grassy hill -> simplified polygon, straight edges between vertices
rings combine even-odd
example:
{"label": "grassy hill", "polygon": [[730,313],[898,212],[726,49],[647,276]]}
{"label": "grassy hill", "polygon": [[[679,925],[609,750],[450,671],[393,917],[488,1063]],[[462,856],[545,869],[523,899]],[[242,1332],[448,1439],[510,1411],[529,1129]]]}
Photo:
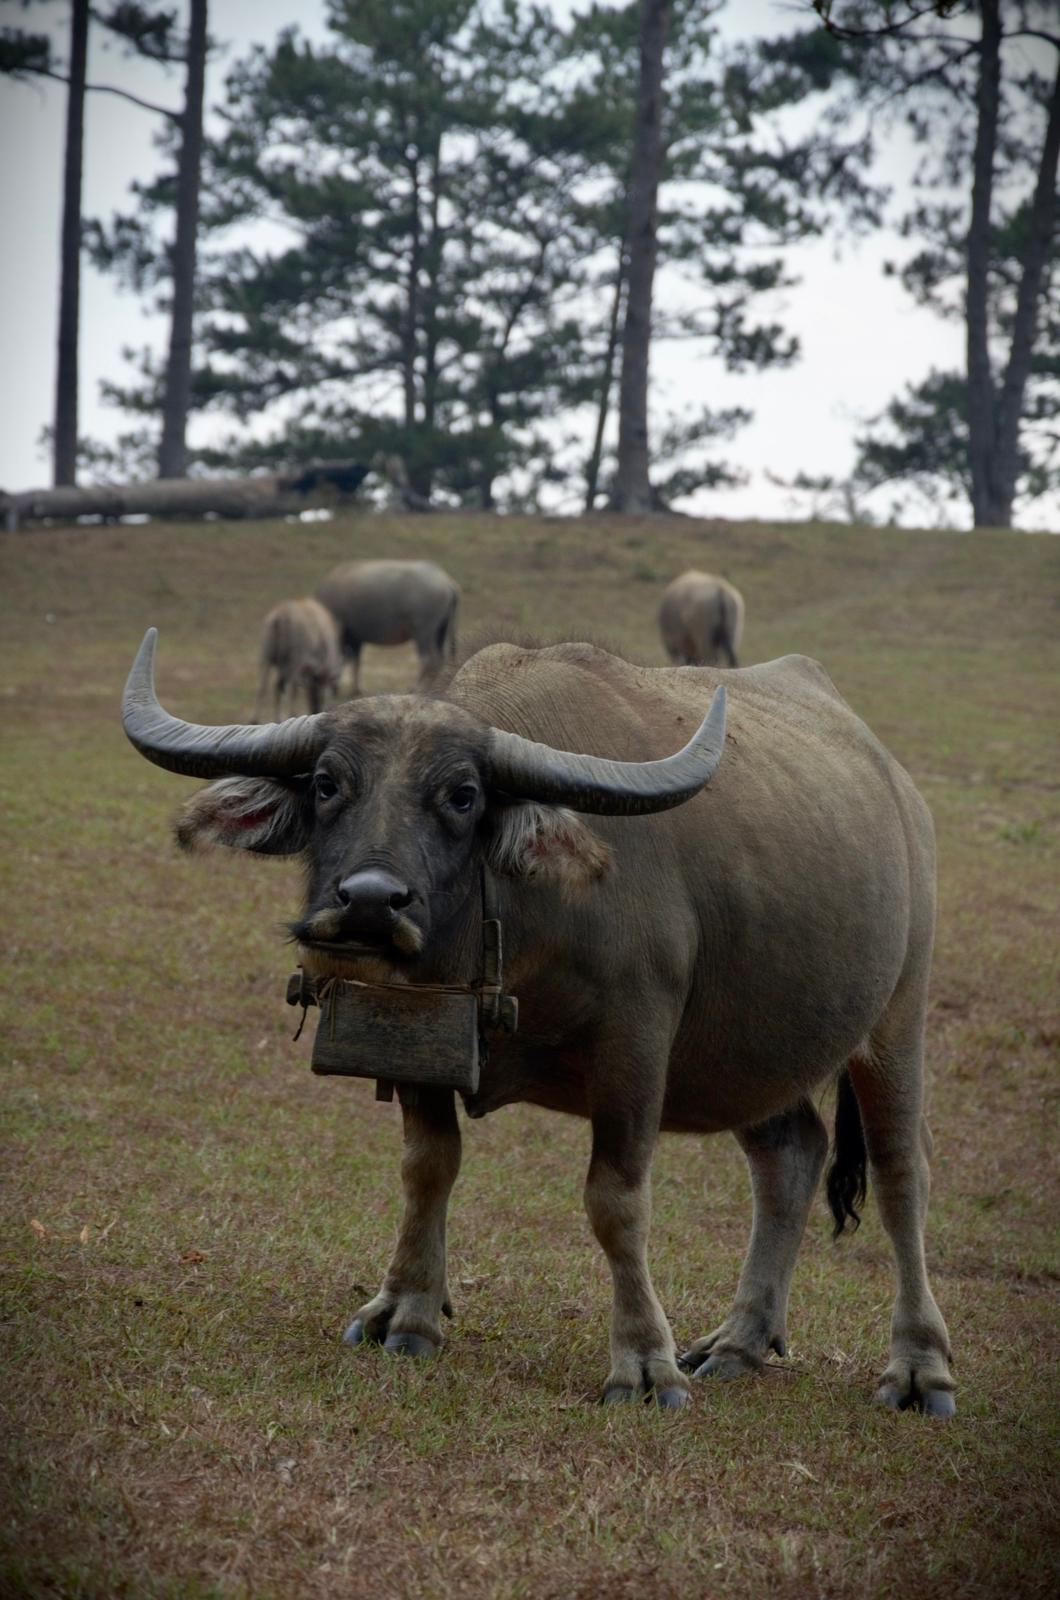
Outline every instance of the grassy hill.
{"label": "grassy hill", "polygon": [[[1012,534],[927,534],[830,526],[471,517],[47,530],[0,539],[3,871],[8,990],[1,1117],[9,1153],[3,1180],[4,1344],[0,1594],[327,1597],[361,1591],[416,1596],[1005,1596],[1055,1593],[1046,1497],[1056,1472],[1057,1257],[1055,1231],[1060,641],[1060,540]],[[753,1383],[696,1386],[693,1407],[677,1416],[593,1404],[606,1364],[609,1275],[580,1210],[588,1128],[529,1108],[512,1107],[470,1128],[450,1225],[456,1320],[443,1358],[424,1367],[336,1344],[347,1317],[384,1271],[400,1205],[398,1109],[374,1104],[371,1085],[311,1079],[281,994],[290,963],[278,927],[297,905],[297,873],[288,863],[178,858],[167,823],[191,784],[148,767],[125,743],[116,714],[121,684],[146,624],[160,627],[159,694],[170,709],[198,721],[242,720],[252,704],[259,619],[276,599],[308,592],[337,560],[382,554],[437,558],[463,585],[461,632],[592,638],[661,665],[655,614],[664,582],[691,564],[726,574],[747,596],[746,662],[799,650],[821,658],[844,694],[911,770],[935,812],[940,844],[940,923],[928,1041],[936,1150],[928,1253],[955,1346],[960,1413],[949,1427],[871,1407],[893,1292],[889,1251],[871,1205],[861,1232],[832,1245],[823,1198],[815,1209],[792,1291],[789,1356]],[[746,1177],[733,1140],[662,1141],[655,1166],[654,1279],[682,1347],[714,1325],[730,1301],[750,1223]],[[365,652],[365,689],[402,689],[415,674],[410,650]]]}

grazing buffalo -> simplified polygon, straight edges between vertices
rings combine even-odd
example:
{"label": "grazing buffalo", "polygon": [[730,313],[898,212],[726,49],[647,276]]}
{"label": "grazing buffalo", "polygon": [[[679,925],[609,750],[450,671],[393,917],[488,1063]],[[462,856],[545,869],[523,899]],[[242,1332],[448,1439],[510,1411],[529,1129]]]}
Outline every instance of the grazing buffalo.
{"label": "grazing buffalo", "polygon": [[739,591],[724,579],[690,569],[672,581],[664,593],[659,612],[659,624],[664,646],[671,659],[679,666],[724,665],[736,667],[744,617],[744,601]]}
{"label": "grazing buffalo", "polygon": [[[506,986],[520,998],[519,1032],[496,1036],[466,1113],[474,1117],[523,1101],[590,1119],[593,1141],[584,1200],[615,1285],[607,1401],[652,1395],[664,1407],[685,1402],[691,1375],[738,1376],[785,1349],[789,1282],[829,1143],[813,1097],[837,1081],[836,1146],[827,1186],[837,1230],[858,1212],[869,1161],[897,1264],[898,1289],[881,1400],[943,1416],[953,1412],[948,1333],[927,1281],[923,1240],[931,1145],[924,1112],[923,1033],[934,919],[934,852],[931,816],[913,784],[811,659],[790,657],[722,676],[709,669],[642,669],[586,644],[531,649],[499,644],[477,652],[454,675],[443,697],[372,697],[269,728],[193,726],[167,714],[153,693],[153,630],[131,671],[124,702],[125,731],[145,757],[172,771],[215,779],[188,801],[177,826],[180,842],[304,857],[307,897],[295,931],[306,970],[377,982],[459,984],[475,979],[482,953],[480,878],[491,883],[505,932]],[[731,1311],[680,1358],[649,1274],[650,1165],[659,1131],[705,1132],[732,1131],[747,1157],[755,1209],[750,1245]],[[378,1293],[358,1310],[345,1337],[415,1354],[437,1351],[449,1302],[445,1246],[447,1203],[460,1163],[461,1138],[451,1089],[419,1087],[403,1096],[405,1215],[393,1260]]]}
{"label": "grazing buffalo", "polygon": [[317,589],[317,598],[332,611],[339,626],[342,649],[353,668],[353,693],[359,694],[360,653],[364,644],[397,645],[412,640],[420,658],[420,685],[429,681],[439,669],[447,652],[451,659],[455,652],[455,622],[460,593],[458,585],[435,563],[424,561],[377,560],[347,562],[333,569]]}
{"label": "grazing buffalo", "polygon": [[296,690],[303,689],[311,714],[322,710],[329,696],[335,698],[342,667],[337,625],[331,612],[316,600],[308,597],[280,602],[265,618],[260,652],[261,672],[252,718],[256,724],[262,717],[271,677],[274,691],[274,719],[279,721],[283,697],[287,696],[287,714],[293,713]]}

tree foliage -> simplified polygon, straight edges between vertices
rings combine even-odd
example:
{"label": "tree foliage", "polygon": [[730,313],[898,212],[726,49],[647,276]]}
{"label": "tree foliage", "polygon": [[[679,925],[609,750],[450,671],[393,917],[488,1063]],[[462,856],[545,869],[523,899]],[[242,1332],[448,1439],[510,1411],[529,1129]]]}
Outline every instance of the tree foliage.
{"label": "tree foliage", "polygon": [[918,150],[912,200],[898,220],[910,253],[888,265],[917,303],[965,328],[967,356],[964,372],[933,373],[893,401],[859,441],[858,479],[868,487],[903,479],[935,495],[955,492],[971,501],[976,523],[1009,523],[1015,499],[1028,502],[1060,484],[1060,301],[1055,290],[1060,221],[1056,190],[1060,126],[1060,20],[1054,0],[949,0],[931,7],[905,0],[816,0],[828,30],[845,46],[855,89],[838,106],[837,116],[903,120]]}
{"label": "tree foliage", "polygon": [[[613,471],[612,391],[628,266],[627,209],[637,69],[638,3],[592,7],[562,23],[549,8],[510,0],[328,0],[329,39],[314,45],[292,28],[236,64],[227,80],[221,135],[208,141],[204,162],[193,406],[229,420],[227,439],[196,455],[202,466],[343,456],[399,461],[415,496],[491,506],[568,491],[587,476],[590,505]],[[789,282],[785,248],[822,228],[840,206],[857,221],[873,216],[878,197],[864,179],[867,136],[787,134],[784,113],[832,83],[843,52],[820,31],[723,54],[712,23],[720,0],[674,0],[669,44],[664,170],[658,217],[659,262],[678,288],[651,326],[654,340],[693,340],[736,372],[794,361],[798,346],[775,317],[757,311]],[[154,224],[174,203],[171,175],[137,188],[137,212],[93,228],[93,256],[136,290],[166,301],[168,264]],[[711,413],[664,425],[668,493],[726,480],[711,449],[745,419],[743,410]],[[133,382],[109,387],[112,399],[148,420],[158,415],[162,373],[156,357],[143,351]],[[586,433],[599,437],[587,463]]]}
{"label": "tree foliage", "polygon": [[[72,0],[69,57],[66,61],[54,54],[50,35],[8,26],[0,29],[0,72],[19,82],[45,77],[64,84],[68,91],[64,159],[58,338],[53,422],[42,438],[52,451],[54,482],[58,485],[74,484],[79,463],[93,467],[92,446],[78,438],[80,275],[84,230],[82,211],[82,178],[85,98],[88,93],[111,93],[140,107],[169,117],[167,109],[147,102],[118,85],[86,82],[89,23],[94,23],[122,42],[126,51],[164,63],[172,62],[176,13],[130,0],[113,0],[109,6],[94,8],[85,0]],[[45,0],[22,0],[25,8]]]}

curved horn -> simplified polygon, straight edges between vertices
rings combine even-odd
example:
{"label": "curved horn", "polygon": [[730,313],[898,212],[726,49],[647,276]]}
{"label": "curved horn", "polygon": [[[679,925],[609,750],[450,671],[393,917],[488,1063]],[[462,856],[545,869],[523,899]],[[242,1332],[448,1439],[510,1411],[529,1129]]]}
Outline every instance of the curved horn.
{"label": "curved horn", "polygon": [[125,733],[140,753],[153,763],[173,772],[209,778],[230,775],[282,777],[310,770],[322,746],[321,715],[299,716],[279,724],[206,726],[185,722],[168,714],[157,701],[154,686],[154,659],[157,631],[153,626],[147,631],[130,672],[123,695],[122,714]]}
{"label": "curved horn", "polygon": [[520,798],[565,805],[576,811],[620,815],[646,814],[672,808],[694,797],[712,777],[721,759],[725,738],[726,691],[720,686],[698,731],[684,748],[666,759],[642,762],[623,762],[562,751],[492,728],[488,749],[490,780],[499,788]]}

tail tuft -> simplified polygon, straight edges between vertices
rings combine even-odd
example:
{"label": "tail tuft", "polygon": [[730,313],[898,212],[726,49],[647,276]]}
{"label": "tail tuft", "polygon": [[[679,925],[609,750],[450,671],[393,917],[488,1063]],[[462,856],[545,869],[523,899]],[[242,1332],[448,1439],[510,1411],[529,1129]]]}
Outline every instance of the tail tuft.
{"label": "tail tuft", "polygon": [[435,645],[439,661],[447,658],[451,662],[455,662],[457,649],[456,632],[456,620],[459,601],[459,593],[454,593],[450,604],[437,629]]}
{"label": "tail tuft", "polygon": [[849,1073],[845,1070],[838,1079],[834,1129],[833,1157],[826,1179],[827,1197],[835,1222],[832,1238],[839,1238],[849,1219],[855,1230],[860,1223],[859,1206],[863,1205],[867,1192],[867,1153],[859,1104]]}

